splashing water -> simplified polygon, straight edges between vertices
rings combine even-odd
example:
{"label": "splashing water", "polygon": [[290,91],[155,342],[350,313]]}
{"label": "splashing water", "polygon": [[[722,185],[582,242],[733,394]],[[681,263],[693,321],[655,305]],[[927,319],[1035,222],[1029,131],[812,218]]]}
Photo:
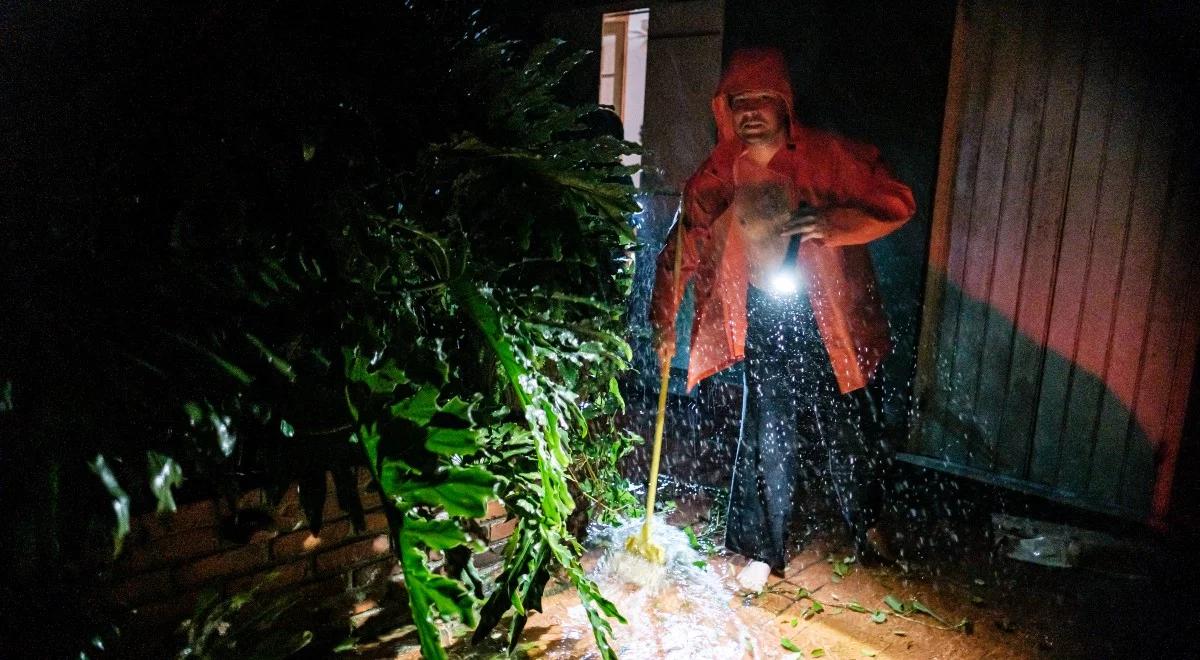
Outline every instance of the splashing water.
{"label": "splashing water", "polygon": [[[771,615],[755,608],[740,606],[740,599],[717,572],[708,568],[703,556],[692,548],[685,533],[656,519],[651,536],[666,551],[666,565],[658,565],[625,550],[626,539],[640,532],[641,520],[617,527],[594,527],[590,541],[596,545],[584,560],[596,562],[589,573],[605,596],[614,602],[629,624],[613,623],[612,646],[622,660],[682,660],[756,658],[771,657],[764,649],[776,648],[777,642],[770,629]],[[580,658],[599,659],[588,620],[573,591],[566,590],[546,597],[543,601],[544,611],[531,618],[519,649],[529,657],[552,659]]]}

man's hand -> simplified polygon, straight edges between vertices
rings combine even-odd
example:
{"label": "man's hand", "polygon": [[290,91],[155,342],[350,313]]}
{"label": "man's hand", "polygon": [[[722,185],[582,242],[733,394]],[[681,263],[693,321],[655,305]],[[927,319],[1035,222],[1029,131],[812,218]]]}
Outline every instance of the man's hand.
{"label": "man's hand", "polygon": [[793,213],[781,231],[779,236],[789,236],[797,234],[801,235],[801,242],[826,238],[828,234],[828,225],[823,216],[821,210],[812,207],[802,206]]}

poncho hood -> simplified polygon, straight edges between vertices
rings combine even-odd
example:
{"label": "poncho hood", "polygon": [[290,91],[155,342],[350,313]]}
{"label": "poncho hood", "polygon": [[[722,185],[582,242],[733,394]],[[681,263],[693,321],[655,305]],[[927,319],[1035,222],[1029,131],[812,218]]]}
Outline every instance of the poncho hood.
{"label": "poncho hood", "polygon": [[788,124],[789,142],[795,139],[800,129],[793,110],[793,94],[786,62],[782,52],[773,48],[741,49],[733,53],[720,81],[711,103],[718,135],[718,147],[735,144],[740,152],[742,146],[735,132],[729,99],[736,94],[755,91],[767,92],[779,98],[785,104]]}

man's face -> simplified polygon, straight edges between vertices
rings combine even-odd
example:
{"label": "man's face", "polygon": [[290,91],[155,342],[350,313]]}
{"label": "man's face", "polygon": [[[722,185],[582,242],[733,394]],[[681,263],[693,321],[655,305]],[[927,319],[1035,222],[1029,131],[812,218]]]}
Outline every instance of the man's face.
{"label": "man's face", "polygon": [[769,143],[780,137],[785,129],[786,109],[782,101],[772,94],[764,91],[751,91],[737,94],[731,97],[730,104],[735,132],[741,140],[747,144],[756,144]]}

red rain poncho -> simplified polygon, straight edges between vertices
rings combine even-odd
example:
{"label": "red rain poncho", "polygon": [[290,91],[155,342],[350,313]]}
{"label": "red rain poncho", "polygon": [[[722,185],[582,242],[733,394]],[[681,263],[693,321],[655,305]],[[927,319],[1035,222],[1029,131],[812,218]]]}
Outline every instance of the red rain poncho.
{"label": "red rain poncho", "polygon": [[915,213],[915,203],[910,188],[894,178],[880,160],[878,149],[798,124],[792,109],[792,92],[784,59],[780,51],[763,49],[736,51],[723,75],[712,103],[718,136],[716,148],[684,186],[684,245],[680,286],[674,291],[672,276],[677,227],[671,232],[659,257],[651,309],[651,322],[673,346],[675,318],[687,283],[695,277],[695,312],[686,389],[743,359],[746,329],[746,296],[750,273],[739,224],[728,211],[734,195],[734,166],[745,147],[735,133],[728,98],[743,91],[771,91],[787,105],[788,140],[767,165],[772,174],[790,183],[789,196],[793,209],[801,200],[824,211],[828,237],[802,243],[798,261],[821,334],[842,394],[864,387],[890,349],[889,326],[881,304],[866,243],[896,230]]}

